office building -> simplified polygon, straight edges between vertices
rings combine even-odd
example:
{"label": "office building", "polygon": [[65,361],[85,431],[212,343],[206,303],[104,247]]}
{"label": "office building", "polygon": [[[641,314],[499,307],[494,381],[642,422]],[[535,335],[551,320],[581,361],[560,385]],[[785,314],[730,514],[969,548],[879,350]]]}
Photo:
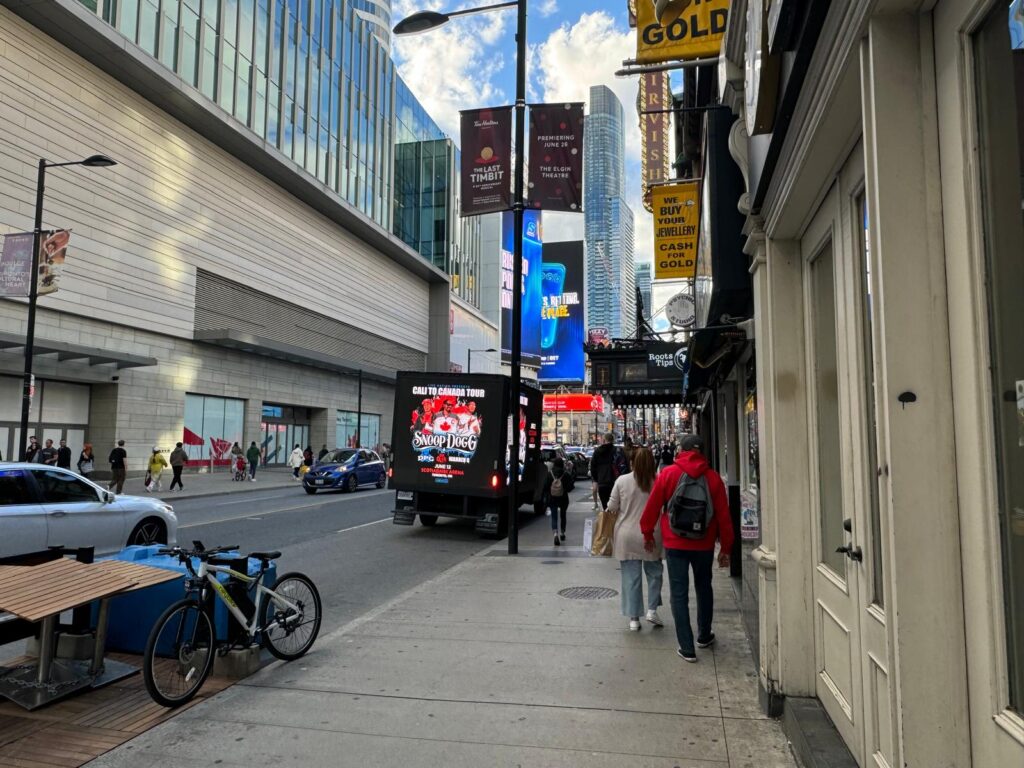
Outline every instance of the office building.
{"label": "office building", "polygon": [[[4,132],[0,145],[0,234],[31,230],[37,160],[74,161],[100,151],[119,162],[114,168],[52,168],[47,177],[43,226],[72,229],[68,261],[57,292],[40,298],[35,338],[36,393],[29,428],[42,437],[67,437],[73,448],[88,439],[101,455],[118,438],[127,440],[130,473],[139,473],[152,445],[167,449],[182,440],[196,465],[219,461],[232,441],[258,441],[269,463],[280,463],[293,444],[347,444],[361,411],[361,443],[377,446],[390,432],[393,374],[400,369],[448,368],[452,312],[448,276],[392,233],[395,74],[387,52],[356,10],[356,1],[183,0],[179,2],[51,0],[0,6],[0,100],[4,105]],[[0,300],[0,449],[6,458],[24,442],[18,426],[26,313],[23,299]]]}
{"label": "office building", "polygon": [[652,304],[652,265],[648,262],[639,262],[636,264],[635,275],[636,288],[638,288],[643,307],[643,317],[649,321],[654,310]]}
{"label": "office building", "polygon": [[624,112],[621,102],[608,87],[602,85],[590,87],[589,113],[585,119],[584,150],[584,232],[587,266],[587,324],[589,328],[607,328],[611,337],[626,337],[635,332],[634,213],[625,201],[624,138]]}

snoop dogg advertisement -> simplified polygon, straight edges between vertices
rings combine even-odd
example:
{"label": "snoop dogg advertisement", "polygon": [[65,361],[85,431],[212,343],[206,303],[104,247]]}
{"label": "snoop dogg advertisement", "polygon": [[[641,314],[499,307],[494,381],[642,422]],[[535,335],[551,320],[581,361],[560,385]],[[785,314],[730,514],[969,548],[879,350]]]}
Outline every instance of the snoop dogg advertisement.
{"label": "snoop dogg advertisement", "polygon": [[584,245],[582,241],[544,243],[541,285],[541,308],[540,331],[541,366],[539,378],[545,381],[562,381],[583,382],[585,373],[583,284],[584,266]]}
{"label": "snoop dogg advertisement", "polygon": [[[522,269],[523,273],[522,296],[522,364],[534,366],[541,366],[541,340],[542,248],[542,219],[540,211],[526,210],[524,214],[524,230],[522,244]],[[502,218],[501,289],[501,312],[502,360],[508,362],[511,358],[512,312],[515,229],[513,212],[505,212]]]}

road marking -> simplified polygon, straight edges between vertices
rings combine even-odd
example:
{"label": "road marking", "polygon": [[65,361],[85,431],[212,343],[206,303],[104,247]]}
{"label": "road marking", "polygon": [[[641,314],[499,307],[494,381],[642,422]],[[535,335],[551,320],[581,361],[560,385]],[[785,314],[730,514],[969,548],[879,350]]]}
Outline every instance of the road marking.
{"label": "road marking", "polygon": [[[342,497],[334,498],[330,500],[291,507],[261,513],[266,516],[282,513],[314,508],[336,503],[347,500],[354,500],[358,497],[350,495]],[[232,517],[216,519],[179,525],[178,530],[241,520],[250,518],[250,515],[240,515]],[[393,492],[386,490],[377,490],[362,494],[358,498],[368,498]]]}
{"label": "road marking", "polygon": [[380,523],[385,522],[392,520],[392,516],[388,516],[388,517],[378,520],[358,525],[353,526],[336,531],[336,534],[340,534],[349,531],[355,530],[361,528],[372,526]]}

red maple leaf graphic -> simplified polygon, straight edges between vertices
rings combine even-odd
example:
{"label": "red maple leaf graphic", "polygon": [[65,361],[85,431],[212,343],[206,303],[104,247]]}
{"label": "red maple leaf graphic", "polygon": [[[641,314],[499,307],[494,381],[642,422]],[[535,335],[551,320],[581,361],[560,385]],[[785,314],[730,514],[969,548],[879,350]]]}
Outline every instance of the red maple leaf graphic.
{"label": "red maple leaf graphic", "polygon": [[451,427],[450,423],[446,422],[442,422],[439,427],[442,431],[448,431],[452,428]]}

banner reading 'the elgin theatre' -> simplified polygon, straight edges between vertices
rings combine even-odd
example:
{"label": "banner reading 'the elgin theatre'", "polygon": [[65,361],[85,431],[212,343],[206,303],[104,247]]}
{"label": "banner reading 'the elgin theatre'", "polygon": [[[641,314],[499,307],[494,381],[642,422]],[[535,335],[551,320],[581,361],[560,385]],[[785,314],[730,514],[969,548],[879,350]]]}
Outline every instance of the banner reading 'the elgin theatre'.
{"label": "banner reading 'the elgin theatre'", "polygon": [[528,185],[526,207],[549,211],[582,212],[582,186],[584,109],[583,102],[531,106],[529,120],[530,129]]}
{"label": "banner reading 'the elgin theatre'", "polygon": [[461,112],[461,216],[470,216],[502,211],[512,209],[511,174],[512,144],[512,107],[499,107]]}

